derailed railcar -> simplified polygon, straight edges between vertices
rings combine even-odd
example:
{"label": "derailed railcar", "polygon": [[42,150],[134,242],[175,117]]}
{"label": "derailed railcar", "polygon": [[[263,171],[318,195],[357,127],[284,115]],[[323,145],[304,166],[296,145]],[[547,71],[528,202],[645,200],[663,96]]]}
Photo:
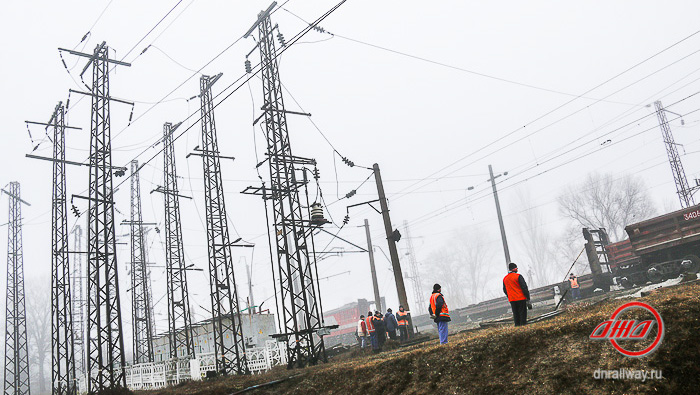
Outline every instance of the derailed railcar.
{"label": "derailed railcar", "polygon": [[697,273],[700,269],[700,205],[696,205],[689,208],[683,209],[633,224],[627,226],[625,230],[629,239],[606,246],[610,262],[610,267],[616,282],[622,286],[629,287],[650,282],[654,283],[677,277],[683,273]]}

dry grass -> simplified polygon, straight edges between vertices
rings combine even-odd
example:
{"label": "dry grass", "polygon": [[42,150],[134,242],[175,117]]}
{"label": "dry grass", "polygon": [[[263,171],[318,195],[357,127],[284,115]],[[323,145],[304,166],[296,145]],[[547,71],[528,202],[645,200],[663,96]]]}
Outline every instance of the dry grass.
{"label": "dry grass", "polygon": [[[257,394],[452,394],[574,394],[698,393],[700,385],[700,283],[695,282],[657,291],[641,299],[655,307],[661,314],[667,327],[663,345],[652,355],[637,359],[625,357],[613,349],[609,342],[589,340],[588,336],[598,323],[609,318],[614,309],[631,299],[607,301],[595,305],[577,307],[551,320],[519,328],[510,327],[494,328],[450,336],[450,345],[440,346],[434,342],[375,355],[361,354],[344,360],[300,370],[278,369],[261,376],[231,377],[200,383],[188,383],[177,387],[143,394],[174,395],[229,394],[246,387],[290,376],[298,375],[282,383],[251,392]],[[628,380],[595,380],[592,373],[597,369],[662,369],[664,379],[644,382]]]}

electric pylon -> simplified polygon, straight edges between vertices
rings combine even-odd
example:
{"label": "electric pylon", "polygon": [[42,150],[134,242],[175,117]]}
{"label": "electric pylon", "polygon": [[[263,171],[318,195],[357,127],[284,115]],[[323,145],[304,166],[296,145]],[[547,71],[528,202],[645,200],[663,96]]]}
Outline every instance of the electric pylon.
{"label": "electric pylon", "polygon": [[10,182],[9,191],[1,190],[9,196],[7,281],[6,298],[5,352],[4,383],[4,395],[30,395],[29,369],[29,362],[27,338],[23,262],[21,203],[28,204],[20,198],[20,184],[16,182]]}
{"label": "electric pylon", "polygon": [[408,223],[408,221],[404,221],[403,223],[405,231],[405,237],[407,245],[409,260],[409,271],[413,289],[414,302],[414,306],[419,306],[426,303],[424,302],[428,299],[423,295],[421,288],[422,283],[420,277],[417,261]]}
{"label": "electric pylon", "polygon": [[166,261],[169,334],[170,358],[178,358],[178,350],[184,358],[194,358],[195,354],[191,330],[191,321],[186,269],[184,257],[179,200],[180,196],[177,181],[177,175],[172,134],[180,124],[174,126],[170,123],[165,123],[163,128],[164,138],[164,186],[158,190],[164,195],[165,219]]}
{"label": "electric pylon", "polygon": [[[294,156],[291,149],[277,59],[277,52],[274,41],[273,28],[270,18],[271,7],[260,13],[257,21],[251,28],[246,37],[257,27],[259,35],[258,47],[260,52],[262,69],[264,122],[268,151],[268,162],[270,174],[270,188],[247,188],[243,193],[262,194],[264,199],[272,201],[275,240],[277,253],[273,260],[273,274],[279,282],[278,308],[281,312],[280,337],[287,340],[287,355],[288,367],[299,367],[327,360],[322,334],[323,321],[316,269],[316,260],[312,233],[313,227],[308,208],[308,180],[304,166],[315,166],[315,160]],[[306,204],[301,203],[300,194],[305,194]]]}
{"label": "electric pylon", "polygon": [[85,354],[85,311],[86,301],[84,291],[84,282],[85,276],[83,271],[82,246],[83,231],[81,225],[76,225],[72,232],[74,238],[73,244],[74,254],[72,262],[71,289],[72,306],[73,340],[76,377],[80,380],[81,378],[87,379],[86,373]]}
{"label": "electric pylon", "polygon": [[[220,162],[213,108],[212,85],[220,78],[220,74],[214,77],[202,76],[200,82],[202,141],[202,147],[195,155],[203,157],[204,181],[211,297],[216,362],[217,370],[223,374],[235,373],[240,374],[249,374],[243,336],[241,330],[241,322],[231,250],[235,243],[230,243]],[[225,340],[225,336],[231,336],[230,342]]]}
{"label": "electric pylon", "polygon": [[132,320],[133,338],[133,360],[135,364],[148,362],[152,362],[154,357],[153,346],[152,316],[151,312],[150,283],[147,269],[140,192],[139,166],[137,160],[131,160],[131,202],[130,209],[131,265]]}
{"label": "electric pylon", "polygon": [[695,204],[691,188],[689,186],[671,129],[666,118],[666,111],[659,100],[654,103],[657,116],[662,133],[663,139],[666,146],[667,153],[678,195],[680,202],[682,208],[686,208]]}
{"label": "electric pylon", "polygon": [[88,393],[92,394],[111,388],[126,387],[125,364],[119,286],[116,253],[116,239],[115,235],[111,141],[109,75],[110,63],[129,65],[109,59],[108,48],[104,42],[96,47],[85,70],[92,64],[92,86],[90,95],[92,99],[91,124],[88,229],[88,269],[87,273],[88,307]]}
{"label": "electric pylon", "polygon": [[77,392],[75,374],[71,299],[68,237],[65,158],[65,125],[64,121],[65,109],[63,104],[59,102],[48,124],[53,126],[53,185],[52,208],[52,352],[52,394],[73,394]]}

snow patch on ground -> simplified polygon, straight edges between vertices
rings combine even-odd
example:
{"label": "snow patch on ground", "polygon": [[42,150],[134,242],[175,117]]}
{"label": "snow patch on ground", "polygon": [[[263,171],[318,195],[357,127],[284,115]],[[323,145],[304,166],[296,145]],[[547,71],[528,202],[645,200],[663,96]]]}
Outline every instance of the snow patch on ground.
{"label": "snow patch on ground", "polygon": [[679,284],[683,279],[683,277],[677,277],[679,278],[670,279],[660,283],[652,284],[646,286],[639,289],[634,293],[617,297],[614,299],[633,298],[637,298],[641,297],[643,292],[648,292],[657,289],[671,286]]}

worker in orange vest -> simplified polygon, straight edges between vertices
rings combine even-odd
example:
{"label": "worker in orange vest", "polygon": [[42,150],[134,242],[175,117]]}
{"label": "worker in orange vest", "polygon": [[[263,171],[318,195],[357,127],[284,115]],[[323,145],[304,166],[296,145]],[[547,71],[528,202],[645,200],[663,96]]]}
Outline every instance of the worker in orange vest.
{"label": "worker in orange vest", "polygon": [[515,326],[519,326],[526,325],[527,319],[527,309],[532,309],[532,306],[530,302],[530,294],[527,285],[523,276],[517,273],[518,271],[516,263],[510,263],[508,267],[510,272],[503,278],[503,290],[507,297],[511,305],[515,324]]}
{"label": "worker in orange vest", "polygon": [[572,272],[569,277],[570,286],[572,294],[573,299],[576,300],[580,298],[580,286],[579,286],[577,277],[576,277]]}
{"label": "worker in orange vest", "polygon": [[438,331],[440,342],[440,344],[448,344],[448,322],[451,321],[447,305],[441,292],[441,288],[440,284],[434,284],[433,291],[430,299],[429,312],[434,321],[438,326]]}
{"label": "worker in orange vest", "polygon": [[378,352],[379,348],[376,333],[374,326],[374,318],[373,314],[370,310],[365,320],[366,328],[369,334],[370,338],[370,343],[374,352]]}
{"label": "worker in orange vest", "polygon": [[408,340],[408,312],[404,310],[404,306],[400,304],[399,310],[396,314],[396,316],[398,323],[400,338],[400,342],[402,343]]}

